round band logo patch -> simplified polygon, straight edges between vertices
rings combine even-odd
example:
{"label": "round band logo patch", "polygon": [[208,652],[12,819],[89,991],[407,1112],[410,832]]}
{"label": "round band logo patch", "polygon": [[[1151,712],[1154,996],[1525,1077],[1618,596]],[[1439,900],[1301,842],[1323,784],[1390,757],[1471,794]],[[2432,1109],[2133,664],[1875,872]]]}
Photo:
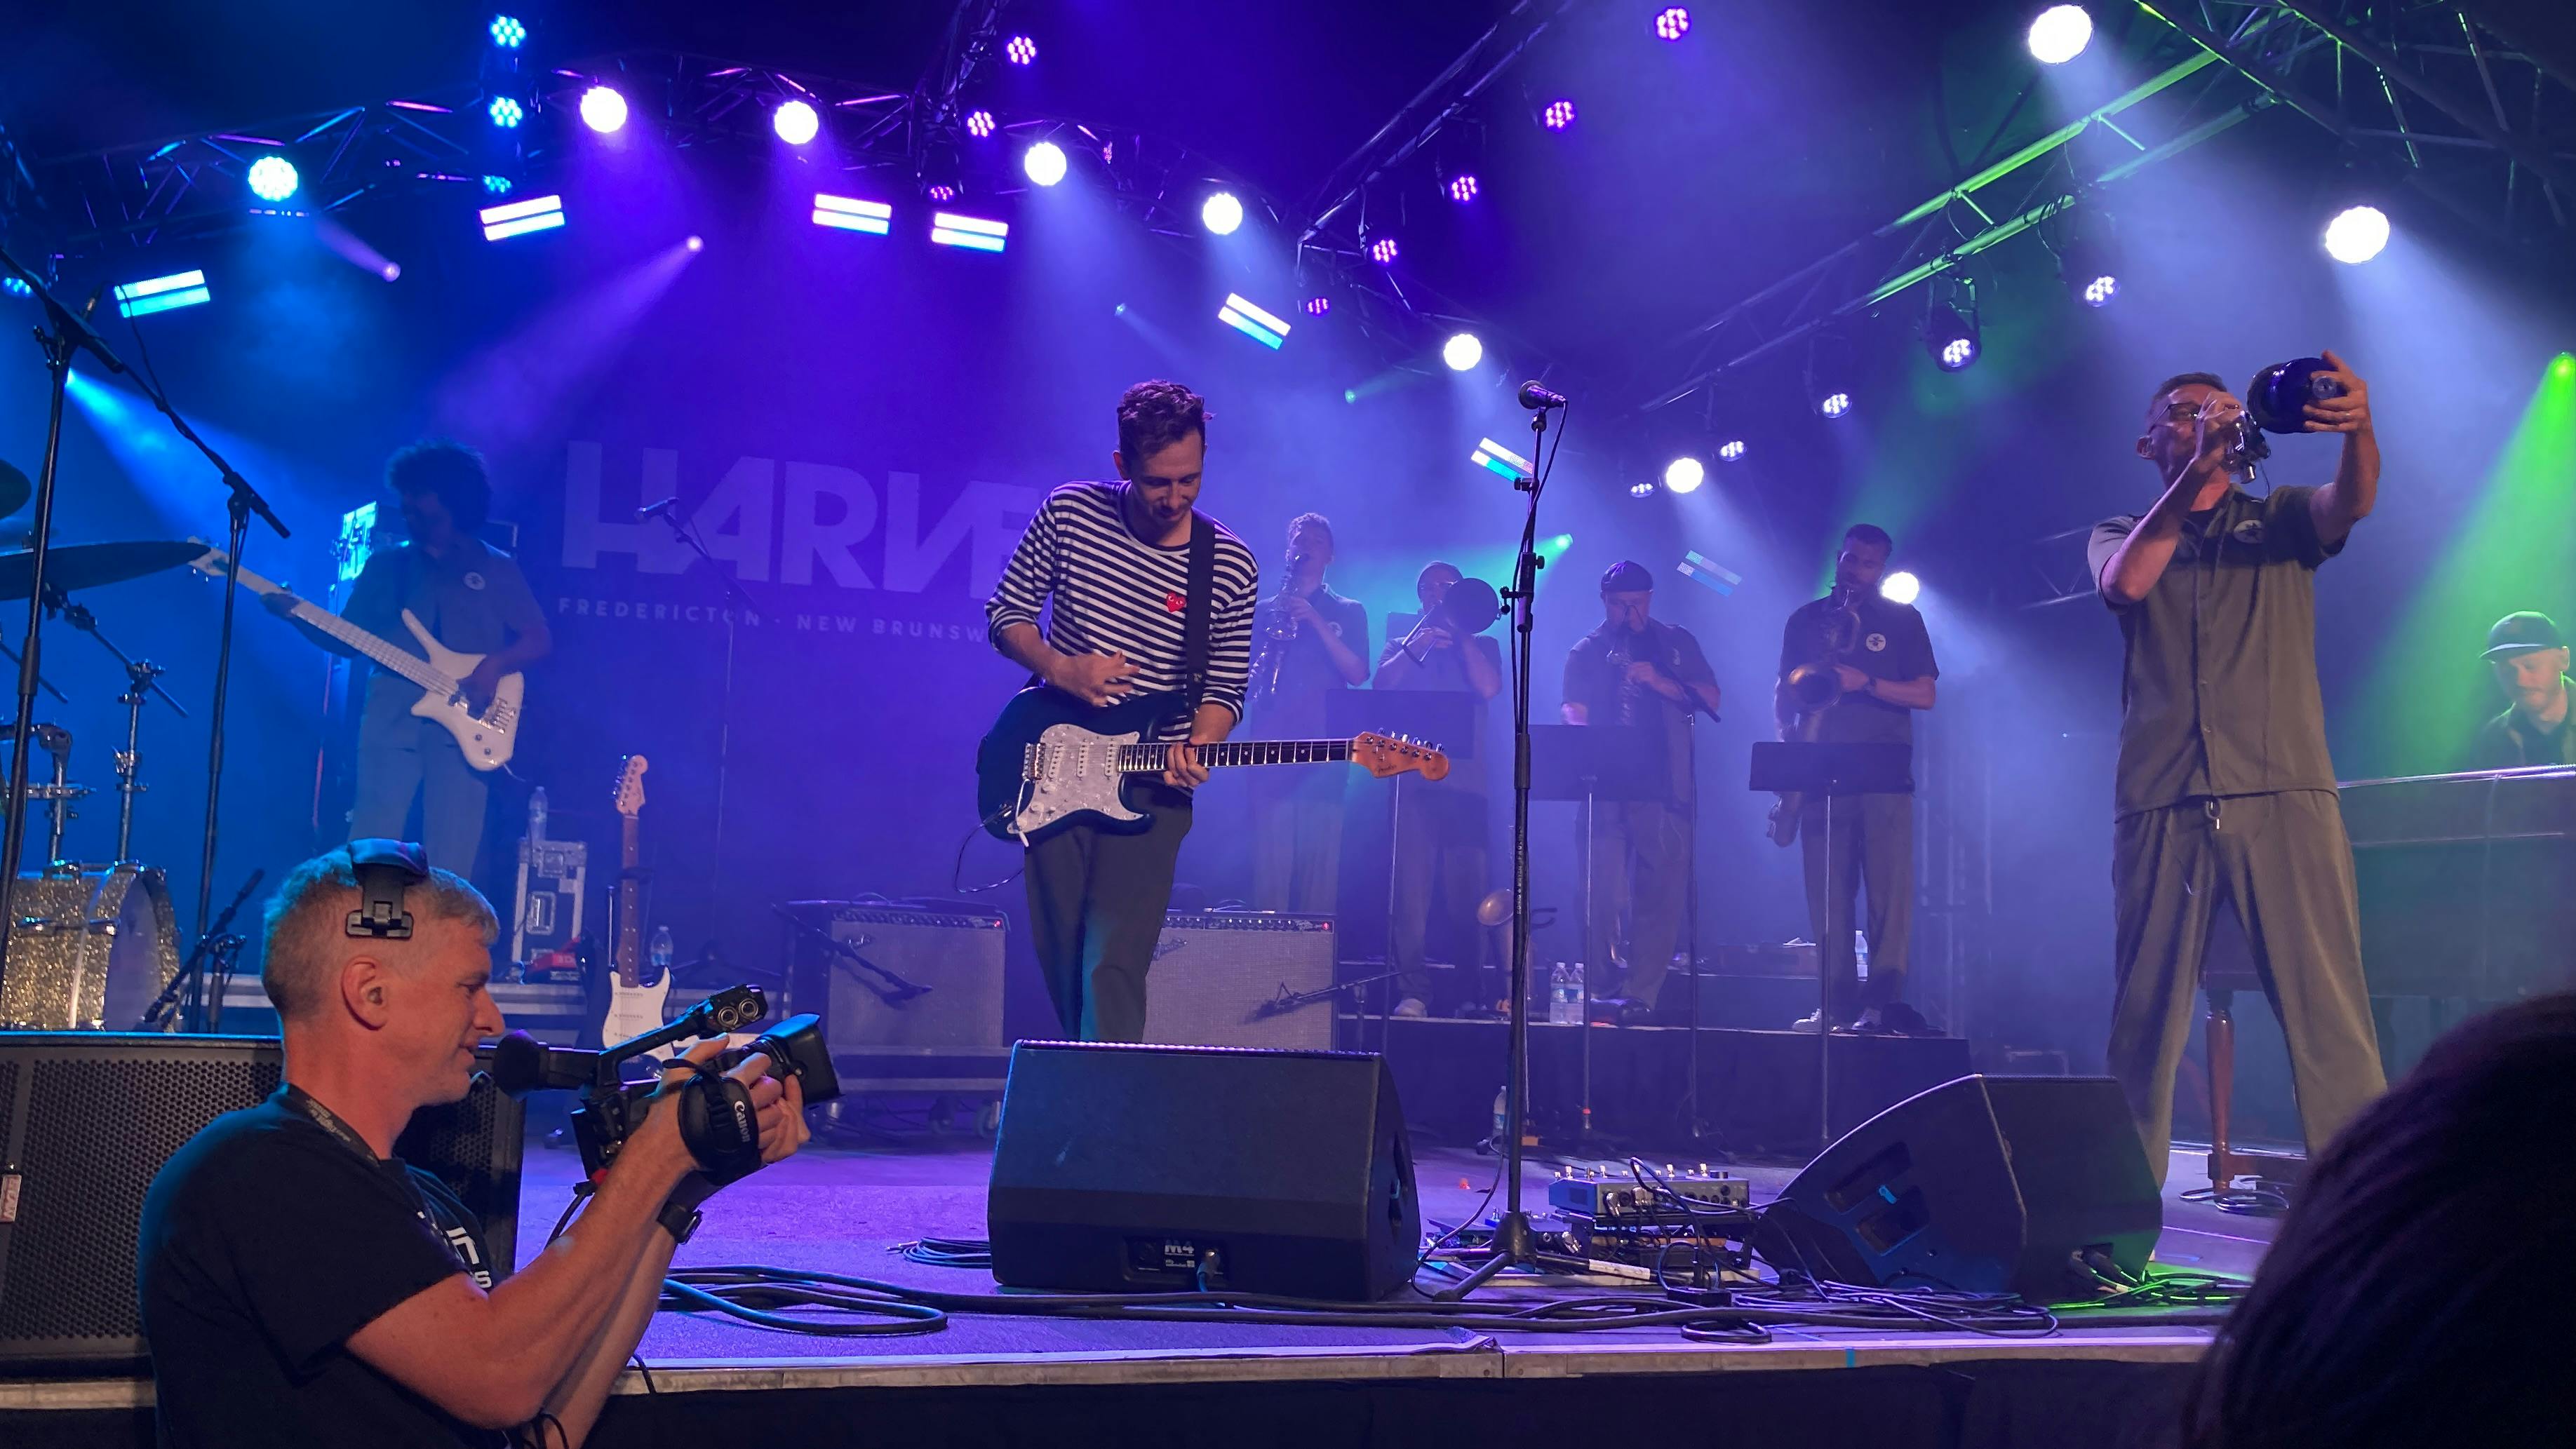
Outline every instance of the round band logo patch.
{"label": "round band logo patch", "polygon": [[1882,652],[1888,647],[1888,637],[1882,633],[1872,632],[1863,641],[1863,647],[1868,651],[1873,653]]}

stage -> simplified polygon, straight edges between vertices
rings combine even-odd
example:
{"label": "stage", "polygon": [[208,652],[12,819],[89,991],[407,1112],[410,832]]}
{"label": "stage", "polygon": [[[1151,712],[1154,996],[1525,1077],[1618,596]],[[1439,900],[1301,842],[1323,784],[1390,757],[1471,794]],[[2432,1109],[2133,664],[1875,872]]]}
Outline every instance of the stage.
{"label": "stage", "polygon": [[[2204,1327],[2090,1325],[2073,1316],[2045,1337],[1776,1328],[1762,1345],[1698,1344],[1669,1329],[1487,1335],[1452,1329],[1331,1328],[956,1316],[938,1333],[854,1339],[780,1333],[713,1315],[661,1314],[602,1420],[601,1444],[692,1443],[752,1426],[799,1443],[1057,1441],[1139,1443],[1414,1443],[1433,1433],[1527,1442],[1696,1422],[1820,1443],[2039,1445],[2101,1435],[2106,1403],[2121,1403],[2120,1423],[2142,1423],[2178,1389],[2208,1340]],[[953,1293],[995,1292],[988,1273],[908,1262],[899,1247],[920,1237],[983,1237],[986,1143],[963,1132],[868,1148],[816,1145],[717,1198],[679,1266],[748,1265],[821,1270]],[[0,1383],[0,1438],[15,1446],[150,1442],[150,1382],[140,1377]],[[2247,1274],[2261,1258],[2272,1224],[2181,1200],[2203,1178],[2199,1153],[2175,1152],[2156,1260],[2183,1268]],[[1426,1142],[1417,1151],[1425,1221],[1447,1225],[1479,1206],[1495,1159]],[[572,1153],[531,1144],[524,1167],[520,1260],[537,1254],[578,1170]],[[1761,1203],[1794,1175],[1790,1166],[1739,1166]],[[1524,1189],[1536,1211],[1557,1161],[1534,1154]]]}

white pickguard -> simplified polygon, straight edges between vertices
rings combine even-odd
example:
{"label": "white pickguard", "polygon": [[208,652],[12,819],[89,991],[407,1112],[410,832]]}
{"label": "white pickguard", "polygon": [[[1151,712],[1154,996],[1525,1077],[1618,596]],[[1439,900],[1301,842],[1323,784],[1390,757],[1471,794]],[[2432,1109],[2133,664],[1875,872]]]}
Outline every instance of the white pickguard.
{"label": "white pickguard", "polygon": [[[426,690],[410,712],[440,724],[454,736],[469,765],[478,770],[498,769],[513,756],[524,690],[524,676],[510,673],[498,681],[493,700],[479,719],[470,711],[461,696],[440,697]],[[420,646],[432,668],[450,679],[463,680],[485,657],[451,650],[438,643],[412,612],[405,610],[401,620]]]}
{"label": "white pickguard", "polygon": [[610,1000],[603,1017],[602,1040],[604,1045],[614,1045],[665,1025],[664,1001],[671,988],[671,976],[667,971],[660,980],[649,985],[626,986],[612,973],[610,977]]}
{"label": "white pickguard", "polygon": [[1049,727],[1028,750],[1020,808],[1013,820],[1014,831],[1026,837],[1065,817],[1084,811],[1095,812],[1116,823],[1143,819],[1143,813],[1126,807],[1120,790],[1125,777],[1116,770],[1117,749],[1140,742],[1140,734],[1100,735],[1067,723]]}

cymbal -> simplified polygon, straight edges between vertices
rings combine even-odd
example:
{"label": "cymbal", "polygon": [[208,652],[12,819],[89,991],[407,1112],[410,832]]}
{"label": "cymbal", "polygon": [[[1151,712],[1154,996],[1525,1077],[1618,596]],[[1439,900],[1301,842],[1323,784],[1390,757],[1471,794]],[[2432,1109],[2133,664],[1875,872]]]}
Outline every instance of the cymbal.
{"label": "cymbal", "polygon": [[[46,583],[68,592],[120,582],[187,565],[207,552],[209,546],[198,542],[153,540],[53,546],[48,554]],[[26,599],[32,592],[32,551],[15,550],[0,553],[0,600]]]}
{"label": "cymbal", "polygon": [[29,502],[33,495],[33,487],[27,475],[4,460],[0,460],[0,516],[14,513]]}

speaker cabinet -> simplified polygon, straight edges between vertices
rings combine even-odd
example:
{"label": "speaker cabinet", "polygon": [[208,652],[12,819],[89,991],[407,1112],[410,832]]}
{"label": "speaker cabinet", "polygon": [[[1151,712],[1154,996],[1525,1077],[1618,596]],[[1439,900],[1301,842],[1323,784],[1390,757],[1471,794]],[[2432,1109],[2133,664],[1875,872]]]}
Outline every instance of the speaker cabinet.
{"label": "speaker cabinet", "polygon": [[2099,1250],[2125,1271],[2142,1272],[2161,1229],[2161,1198],[2118,1083],[2108,1078],[2016,1078],[1969,1075],[1900,1102],[1841,1137],[1804,1169],[1767,1213],[1755,1246],[1777,1267],[1804,1269],[1835,1281],[1884,1286],[1943,1286],[1969,1291],[2016,1292],[2036,1302],[2057,1301],[2088,1285],[2067,1267],[2072,1254]]}
{"label": "speaker cabinet", "polygon": [[1413,1162],[1391,1074],[1379,1057],[1360,1054],[1107,1044],[1021,1043],[1013,1053],[987,1207],[995,1277],[1007,1286],[1110,1292],[1221,1286],[1247,1292],[1347,1301],[1373,1301],[1411,1279],[1419,1247],[1420,1221]]}
{"label": "speaker cabinet", "polygon": [[[0,1370],[40,1364],[96,1368],[144,1361],[134,1270],[145,1191],[166,1160],[216,1116],[259,1104],[279,1085],[282,1059],[276,1038],[141,1034],[0,1032]],[[513,1254],[521,1131],[520,1107],[484,1083],[466,1101],[418,1115],[398,1148],[407,1161],[441,1177],[485,1220],[487,1260],[507,1272]]]}
{"label": "speaker cabinet", "polygon": [[1279,998],[1328,988],[1335,980],[1337,938],[1331,917],[1257,912],[1176,912],[1169,914],[1149,972],[1145,1040],[1157,1043],[1321,1050],[1332,1047],[1338,998],[1330,996],[1289,1009],[1276,1005]]}

